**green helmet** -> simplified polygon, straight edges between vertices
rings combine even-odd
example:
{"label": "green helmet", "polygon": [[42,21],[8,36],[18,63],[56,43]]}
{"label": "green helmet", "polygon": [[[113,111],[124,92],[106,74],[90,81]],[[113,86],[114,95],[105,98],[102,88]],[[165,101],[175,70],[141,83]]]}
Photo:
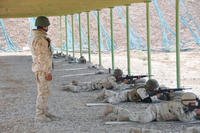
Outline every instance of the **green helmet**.
{"label": "green helmet", "polygon": [[158,84],[157,80],[153,79],[149,79],[146,83],[146,89],[149,90],[155,90],[159,88],[159,84]]}
{"label": "green helmet", "polygon": [[86,64],[86,60],[84,56],[81,56],[78,61],[80,62],[78,63],[81,63]]}
{"label": "green helmet", "polygon": [[121,77],[123,75],[123,71],[120,69],[115,69],[114,72],[113,76],[117,77]]}
{"label": "green helmet", "polygon": [[49,19],[47,17],[43,16],[39,16],[36,18],[35,25],[36,26],[45,27],[50,25]]}

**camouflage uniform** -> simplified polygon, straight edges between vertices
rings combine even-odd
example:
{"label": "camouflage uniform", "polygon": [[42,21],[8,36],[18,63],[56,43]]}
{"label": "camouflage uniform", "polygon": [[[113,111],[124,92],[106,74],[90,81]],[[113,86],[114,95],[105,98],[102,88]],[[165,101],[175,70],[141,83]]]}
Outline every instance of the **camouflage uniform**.
{"label": "camouflage uniform", "polygon": [[133,86],[132,89],[128,90],[125,90],[117,92],[109,90],[104,90],[104,96],[105,100],[103,101],[107,102],[117,104],[115,103],[126,102],[141,102],[139,101],[147,103],[151,102],[155,102],[159,101],[159,100],[156,95],[152,96],[150,96],[147,92],[145,88],[145,84],[137,84]]}
{"label": "camouflage uniform", "polygon": [[104,88],[107,89],[115,89],[117,86],[116,80],[114,76],[110,76],[106,78],[101,80],[90,82],[92,83],[78,83],[78,82],[74,84],[74,83],[69,84],[71,85],[67,85],[63,88],[66,90],[74,92],[90,91],[96,90],[100,90]]}
{"label": "camouflage uniform", "polygon": [[[118,117],[121,116],[126,117],[131,121],[135,121],[139,122],[144,123],[150,122],[155,120],[158,121],[177,121],[175,120],[184,121],[191,121],[196,120],[196,115],[195,111],[190,111],[186,109],[188,108],[179,102],[170,101],[170,102],[154,104],[152,104],[144,111],[142,111],[138,112],[122,108],[118,107],[113,107],[112,111],[108,113],[115,114],[117,118]],[[108,114],[107,116],[109,116]]]}
{"label": "camouflage uniform", "polygon": [[[159,84],[158,83],[155,79],[149,79],[146,83],[142,82],[135,83],[133,87],[130,87],[130,90],[124,90],[117,92],[116,92],[109,90],[104,90],[103,94],[100,94],[104,97],[104,101],[107,102],[111,103],[128,102],[141,102],[146,103],[159,102],[160,100],[169,101],[169,100],[180,101],[180,97],[182,96],[183,92],[176,92],[162,93],[158,93]],[[163,88],[167,89],[166,87]]]}
{"label": "camouflage uniform", "polygon": [[32,70],[35,74],[37,86],[38,96],[37,94],[36,107],[36,116],[45,115],[43,114],[47,113],[48,108],[47,106],[48,98],[50,94],[50,90],[49,89],[51,81],[47,81],[45,78],[45,76],[47,73],[51,73],[52,69],[52,53],[50,44],[50,40],[47,36],[46,32],[45,32],[41,30],[33,30],[33,39],[31,47],[32,57],[33,60],[32,65]]}

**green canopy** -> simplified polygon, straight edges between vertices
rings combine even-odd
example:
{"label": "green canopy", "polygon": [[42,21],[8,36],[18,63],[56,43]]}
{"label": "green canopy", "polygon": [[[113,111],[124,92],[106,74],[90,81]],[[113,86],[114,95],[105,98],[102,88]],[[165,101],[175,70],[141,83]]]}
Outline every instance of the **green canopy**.
{"label": "green canopy", "polygon": [[49,16],[57,16],[71,14],[100,9],[105,8],[117,6],[127,5],[133,3],[137,3],[148,2],[152,0],[0,0],[0,18],[25,17],[30,17],[42,15]]}

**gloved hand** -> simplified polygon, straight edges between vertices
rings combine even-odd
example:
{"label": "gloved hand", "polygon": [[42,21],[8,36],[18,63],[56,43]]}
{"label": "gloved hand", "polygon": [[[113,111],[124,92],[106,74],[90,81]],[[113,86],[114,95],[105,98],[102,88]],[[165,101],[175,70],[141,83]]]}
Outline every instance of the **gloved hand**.
{"label": "gloved hand", "polygon": [[195,112],[197,116],[200,116],[200,109],[195,109]]}
{"label": "gloved hand", "polygon": [[127,80],[126,78],[123,82],[124,84],[128,84],[129,82],[128,78]]}
{"label": "gloved hand", "polygon": [[160,93],[160,96],[157,98],[161,100],[167,101],[171,100],[169,93]]}

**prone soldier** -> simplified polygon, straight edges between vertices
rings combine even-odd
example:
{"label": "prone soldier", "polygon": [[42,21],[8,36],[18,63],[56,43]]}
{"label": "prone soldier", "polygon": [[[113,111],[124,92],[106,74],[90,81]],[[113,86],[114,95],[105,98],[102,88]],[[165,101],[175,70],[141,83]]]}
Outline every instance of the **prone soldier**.
{"label": "prone soldier", "polygon": [[112,121],[114,117],[115,120],[124,121],[133,121],[143,123],[145,123],[153,121],[178,121],[176,120],[187,122],[196,120],[197,118],[200,114],[200,110],[197,105],[199,104],[197,97],[194,93],[188,92],[187,91],[181,98],[181,102],[175,101],[170,101],[165,103],[151,104],[146,110],[138,112],[132,111],[124,108],[116,107],[112,105],[107,106],[107,107],[104,113],[104,117],[108,118],[112,113]]}
{"label": "prone soldier", "polygon": [[98,97],[103,97],[104,101],[105,102],[114,103],[114,104],[122,102],[130,102],[128,101],[135,102],[140,102],[138,101],[145,102],[156,101],[158,100],[157,96],[154,96],[150,97],[148,93],[149,92],[153,91],[159,87],[159,85],[157,81],[153,79],[151,79],[147,81],[146,84],[138,84],[134,86],[133,87],[133,88],[129,90],[125,90],[117,92],[116,92],[109,90],[104,90],[102,94]]}
{"label": "prone soldier", "polygon": [[116,80],[117,83],[121,83],[132,84],[144,83],[147,81],[143,78],[146,77],[149,75],[144,75],[130,76],[126,75],[128,76],[123,77],[123,71],[120,69],[115,69],[113,75],[115,76]]}
{"label": "prone soldier", "polygon": [[81,56],[78,60],[79,63],[82,64],[86,64],[86,60],[84,56]]}
{"label": "prone soldier", "polygon": [[[72,83],[69,83],[71,84],[65,86],[64,89],[65,90],[75,92],[87,91],[100,90],[106,89],[107,90],[119,90],[129,88],[131,88],[129,87],[133,85],[131,84],[127,84],[127,82],[125,79],[124,81],[119,83],[120,82],[116,82],[118,78],[122,77],[123,73],[122,70],[118,69],[115,69],[113,75],[112,75],[100,80],[94,81],[90,83],[80,83],[77,81],[72,81]],[[145,81],[141,79],[137,79],[136,83],[143,82]]]}
{"label": "prone soldier", "polygon": [[[103,93],[97,98],[100,99],[99,97],[101,97],[101,99],[104,99],[104,102],[107,102],[115,104],[121,102],[142,102],[147,103],[158,102],[161,100],[168,101],[173,99],[174,95],[174,93],[175,89],[170,91],[162,90],[157,81],[158,80],[153,79],[149,79],[146,83],[147,84],[140,83],[136,84],[131,88],[133,89],[125,90],[124,90],[117,92],[110,90],[106,90],[104,89]],[[179,90],[179,91],[184,89],[176,89]],[[164,92],[166,93],[163,93]]]}

